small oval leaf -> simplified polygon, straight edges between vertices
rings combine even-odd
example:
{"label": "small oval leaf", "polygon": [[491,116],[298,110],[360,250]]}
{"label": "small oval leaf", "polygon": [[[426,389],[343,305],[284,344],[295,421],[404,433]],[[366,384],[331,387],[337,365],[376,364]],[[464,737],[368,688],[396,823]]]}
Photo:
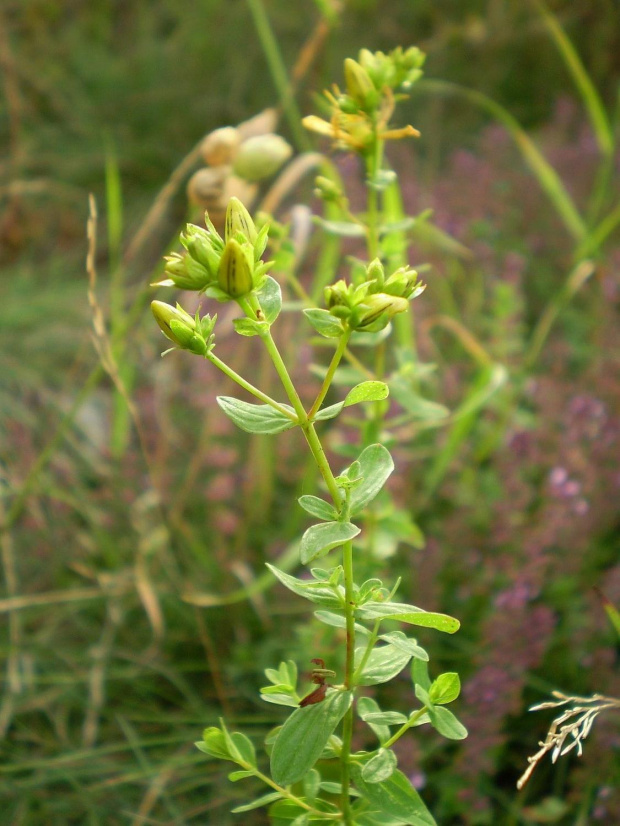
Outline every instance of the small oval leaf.
{"label": "small oval leaf", "polygon": [[397,758],[395,753],[390,749],[380,749],[377,754],[364,764],[361,772],[361,776],[365,782],[371,784],[381,782],[387,780],[393,773],[397,766]]}
{"label": "small oval leaf", "polygon": [[[231,397],[220,396],[215,399],[223,411],[238,427],[247,432],[268,435],[276,434],[294,427],[298,422],[267,404],[263,405],[253,404]],[[286,404],[281,406],[295,416],[293,408]]]}
{"label": "small oval leaf", "polygon": [[312,526],[306,530],[302,537],[300,548],[301,563],[306,564],[317,558],[324,556],[333,549],[352,539],[360,533],[360,528],[350,522],[329,522]]}
{"label": "small oval leaf", "polygon": [[297,709],[287,720],[282,727],[274,744],[271,756],[271,772],[273,780],[279,785],[286,786],[302,779],[318,760],[327,742],[351,704],[352,696],[351,692],[330,690],[323,702]]}

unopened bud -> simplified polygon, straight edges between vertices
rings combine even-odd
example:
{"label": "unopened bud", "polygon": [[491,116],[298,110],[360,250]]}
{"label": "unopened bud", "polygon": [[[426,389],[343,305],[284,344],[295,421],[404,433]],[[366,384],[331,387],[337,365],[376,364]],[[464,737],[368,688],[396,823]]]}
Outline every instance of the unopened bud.
{"label": "unopened bud", "polygon": [[385,277],[384,268],[381,262],[377,257],[368,265],[366,272],[366,277],[368,281],[376,281],[375,286],[380,288],[383,287]]}
{"label": "unopened bud", "polygon": [[257,231],[252,218],[249,212],[242,202],[238,198],[234,197],[229,200],[226,212],[225,229],[225,238],[227,241],[238,233],[241,233],[250,244],[254,244],[257,237]]}
{"label": "unopened bud", "polygon": [[175,253],[166,258],[165,272],[179,289],[188,290],[199,291],[203,289],[213,280],[208,271],[200,264],[188,256],[181,256]]}
{"label": "unopened bud", "polygon": [[356,61],[351,58],[347,58],[344,62],[344,72],[347,91],[351,98],[359,105],[363,107],[373,103],[376,96],[376,89],[367,71]]}
{"label": "unopened bud", "polygon": [[317,196],[328,202],[332,202],[340,200],[343,196],[342,190],[338,184],[329,178],[322,176],[318,176],[315,180],[316,189],[315,192]]}
{"label": "unopened bud", "polygon": [[364,303],[366,308],[359,316],[356,326],[357,329],[367,329],[371,327],[376,331],[382,329],[388,324],[392,317],[399,313],[404,312],[408,309],[408,303],[407,299],[382,293],[377,293],[367,297]]}
{"label": "unopened bud", "polygon": [[276,173],[292,154],[292,148],[281,136],[271,133],[250,138],[242,143],[235,159],[233,169],[235,174],[247,181],[259,181]]}
{"label": "unopened bud", "polygon": [[218,271],[218,286],[232,298],[238,298],[248,293],[253,289],[252,268],[250,261],[242,245],[232,237],[226,243]]}
{"label": "unopened bud", "polygon": [[151,301],[151,309],[157,322],[164,335],[178,347],[203,356],[206,352],[206,344],[202,335],[197,329],[196,320],[177,304],[176,308],[164,302],[158,301]]}

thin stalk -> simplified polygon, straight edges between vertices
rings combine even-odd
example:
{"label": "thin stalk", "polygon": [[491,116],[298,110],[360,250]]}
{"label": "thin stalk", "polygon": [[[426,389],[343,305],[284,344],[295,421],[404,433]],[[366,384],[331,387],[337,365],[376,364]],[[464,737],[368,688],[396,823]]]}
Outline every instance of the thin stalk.
{"label": "thin stalk", "polygon": [[293,421],[297,421],[297,417],[288,410],[266,394],[261,391],[246,380],[212,353],[208,353],[205,357],[226,375],[250,393]]}
{"label": "thin stalk", "polygon": [[330,387],[336,370],[345,352],[351,333],[348,329],[340,338],[335,352],[326,374],[321,388],[308,414],[308,418],[312,419],[319,409],[325,398]]}
{"label": "thin stalk", "polygon": [[388,740],[382,744],[382,748],[386,749],[389,748],[413,726],[427,711],[427,707],[424,706],[413,714],[405,724]]}
{"label": "thin stalk", "polygon": [[[353,546],[352,541],[348,541],[343,547],[343,561],[345,597],[346,645],[345,680],[345,687],[349,690],[355,690],[354,675],[355,627],[353,596]],[[341,808],[345,824],[351,824],[349,785],[350,784],[349,767],[353,728],[353,705],[351,705],[345,715],[343,723],[343,744],[341,754],[341,781],[342,785]]]}
{"label": "thin stalk", "polygon": [[384,143],[377,135],[373,151],[367,158],[366,170],[368,181],[367,216],[367,247],[369,260],[374,260],[379,254],[379,232],[380,214],[379,193],[375,185],[375,179],[382,166]]}
{"label": "thin stalk", "polygon": [[378,634],[381,620],[376,620],[373,630],[369,636],[365,651],[360,662],[354,672],[352,679],[353,683],[356,683],[363,670],[366,665],[371,653],[378,638]]}
{"label": "thin stalk", "polygon": [[303,800],[292,793],[287,789],[277,784],[270,778],[249,764],[243,766],[254,773],[256,777],[263,781],[264,783],[280,793],[286,798],[292,801],[300,807],[313,814],[318,815],[322,818],[336,819],[340,815],[335,813],[327,813],[314,808]]}

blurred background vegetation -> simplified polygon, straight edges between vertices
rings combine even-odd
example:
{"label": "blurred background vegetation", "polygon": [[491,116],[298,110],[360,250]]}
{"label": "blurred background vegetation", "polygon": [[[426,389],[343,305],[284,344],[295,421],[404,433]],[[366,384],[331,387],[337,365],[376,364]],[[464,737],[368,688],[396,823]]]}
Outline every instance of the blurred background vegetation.
{"label": "blurred background vegetation", "polygon": [[[228,812],[236,789],[191,744],[220,715],[257,738],[281,718],[256,697],[263,669],[286,657],[308,663],[326,639],[301,606],[264,577],[264,560],[295,557],[288,545],[305,525],[291,498],[315,483],[294,434],[277,443],[232,431],[214,406],[215,394],[230,388],[197,360],[159,356],[163,341],[145,309],[161,259],[185,219],[200,220],[187,204],[185,182],[199,162],[194,148],[209,130],[245,120],[280,100],[269,59],[264,12],[289,76],[297,66],[296,104],[302,114],[316,111],[315,93],[341,78],[342,59],[359,51],[418,45],[428,54],[425,85],[403,107],[402,119],[422,130],[421,140],[392,154],[411,213],[431,208],[441,241],[421,237],[410,253],[413,264],[426,262],[428,289],[416,305],[420,359],[435,366],[432,399],[453,409],[471,402],[451,427],[415,427],[398,448],[394,494],[426,536],[426,543],[378,545],[381,567],[403,577],[403,598],[459,616],[463,627],[454,640],[427,639],[438,668],[460,671],[465,688],[458,711],[471,732],[467,742],[446,745],[425,731],[398,754],[441,824],[620,823],[620,738],[616,718],[597,723],[581,757],[541,766],[523,793],[513,788],[550,719],[526,710],[553,690],[620,695],[616,644],[597,590],[620,603],[620,361],[618,317],[620,250],[617,132],[620,67],[620,11],[615,0],[556,0],[550,23],[537,3],[508,0],[349,0],[341,3],[238,0],[83,2],[76,0],[4,0],[0,7],[0,307],[0,512],[3,589],[0,802],[4,823],[20,825],[234,823]],[[100,211],[97,298],[87,296],[85,223],[92,191]],[[223,343],[239,370],[252,354],[246,345]],[[311,144],[283,118],[280,129],[299,151]],[[357,170],[344,158],[339,169],[355,188]],[[98,328],[93,346],[93,314],[107,329],[107,351]],[[499,365],[505,378],[492,387],[488,366]],[[186,600],[191,590],[213,605],[199,607]],[[291,330],[291,352],[307,375]],[[404,681],[389,688],[409,699]],[[332,447],[347,435],[333,431]]]}

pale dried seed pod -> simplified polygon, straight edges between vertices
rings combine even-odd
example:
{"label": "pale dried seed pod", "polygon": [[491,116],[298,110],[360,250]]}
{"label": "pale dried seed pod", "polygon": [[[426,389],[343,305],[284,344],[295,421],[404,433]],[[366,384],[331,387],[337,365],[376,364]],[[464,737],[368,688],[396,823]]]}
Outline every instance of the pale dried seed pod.
{"label": "pale dried seed pod", "polygon": [[277,112],[274,108],[269,108],[262,111],[262,112],[237,126],[242,141],[261,135],[274,132],[276,128],[278,119]]}
{"label": "pale dried seed pod", "polygon": [[231,126],[216,129],[207,135],[202,142],[200,149],[200,153],[207,164],[214,167],[231,164],[237,152],[242,140],[241,135],[238,129]]}
{"label": "pale dried seed pod", "polygon": [[227,166],[221,166],[217,167],[207,167],[197,170],[190,179],[187,186],[187,193],[189,200],[209,211],[212,209],[219,209],[222,198],[223,191],[226,180],[230,173],[231,169]]}

